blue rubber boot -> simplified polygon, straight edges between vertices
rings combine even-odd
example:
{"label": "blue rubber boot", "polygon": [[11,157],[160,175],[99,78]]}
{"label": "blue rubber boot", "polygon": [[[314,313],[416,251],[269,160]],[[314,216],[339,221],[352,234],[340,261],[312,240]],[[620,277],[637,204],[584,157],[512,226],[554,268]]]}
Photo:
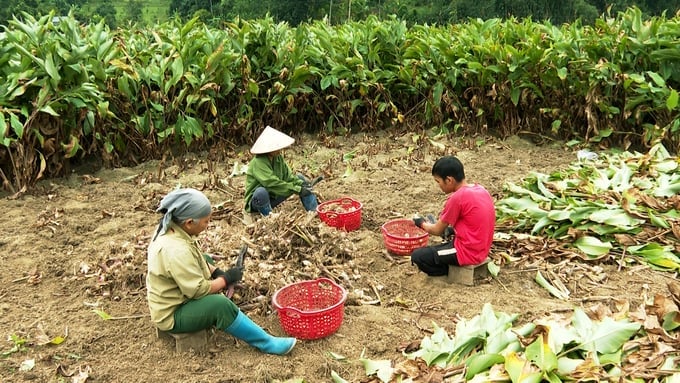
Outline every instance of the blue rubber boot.
{"label": "blue rubber boot", "polygon": [[296,343],[296,338],[275,337],[269,334],[256,324],[246,315],[239,310],[237,317],[225,331],[230,334],[265,353],[280,355],[288,354],[292,350]]}

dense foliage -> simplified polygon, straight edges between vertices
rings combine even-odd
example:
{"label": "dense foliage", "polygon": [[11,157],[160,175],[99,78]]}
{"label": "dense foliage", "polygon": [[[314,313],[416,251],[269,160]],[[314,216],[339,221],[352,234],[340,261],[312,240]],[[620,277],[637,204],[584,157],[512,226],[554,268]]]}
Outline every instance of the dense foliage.
{"label": "dense foliage", "polygon": [[175,21],[144,29],[110,31],[103,22],[83,25],[71,17],[54,23],[51,15],[37,20],[24,13],[25,22],[15,19],[0,37],[0,89],[0,170],[5,190],[23,191],[41,177],[65,174],[71,161],[88,156],[102,157],[108,165],[127,164],[158,157],[169,148],[196,149],[223,139],[238,143],[250,140],[255,129],[268,124],[293,133],[304,131],[335,133],[403,126],[413,130],[435,128],[438,132],[515,134],[520,131],[609,145],[644,147],[660,142],[676,153],[679,146],[678,90],[680,79],[677,45],[680,19],[653,18],[645,21],[639,9],[632,9],[614,18],[598,19],[593,27],[495,19],[445,26],[408,26],[404,21],[371,19],[334,26],[319,21],[294,28],[270,18],[229,24],[223,29],[212,28],[195,19],[184,24]]}
{"label": "dense foliage", "polygon": [[97,0],[4,0],[5,7],[0,8],[0,24],[4,24],[23,11],[31,13],[37,17],[37,13],[46,14],[54,10],[57,15],[67,15],[71,9],[80,22],[94,22],[104,19],[111,29],[131,23],[148,24],[165,21],[167,17],[179,16],[185,21],[195,17],[216,26],[227,20],[240,19],[255,19],[270,16],[277,22],[284,21],[294,26],[307,21],[325,19],[334,24],[363,19],[373,15],[380,19],[394,16],[409,23],[434,24],[457,23],[472,18],[531,18],[538,21],[549,20],[555,25],[580,19],[582,23],[591,24],[600,15],[617,13],[635,5],[647,16],[659,16],[665,13],[670,17],[680,10],[680,0],[576,0],[570,1],[554,0],[428,0],[290,0],[285,2],[273,0],[252,1],[248,0],[128,0],[116,3]]}

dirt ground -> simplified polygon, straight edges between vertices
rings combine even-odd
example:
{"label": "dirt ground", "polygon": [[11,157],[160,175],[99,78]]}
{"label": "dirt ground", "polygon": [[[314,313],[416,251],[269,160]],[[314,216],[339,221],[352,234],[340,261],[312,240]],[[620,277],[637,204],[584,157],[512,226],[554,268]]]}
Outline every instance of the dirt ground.
{"label": "dirt ground", "polygon": [[[241,213],[244,176],[236,174],[249,158],[247,147],[224,149],[126,168],[96,170],[81,168],[66,179],[44,180],[29,194],[13,200],[2,195],[0,255],[0,382],[275,382],[279,381],[332,382],[332,370],[349,382],[373,382],[377,378],[367,376],[359,358],[403,361],[403,346],[429,335],[434,322],[453,333],[456,319],[476,316],[487,302],[498,312],[519,313],[522,323],[552,312],[622,299],[638,306],[648,295],[665,290],[666,276],[642,266],[619,269],[614,262],[582,266],[587,270],[598,269],[603,278],[574,287],[569,301],[555,299],[533,280],[540,261],[508,262],[501,257],[503,242],[495,243],[491,257],[501,268],[499,275],[474,286],[448,284],[444,278],[430,278],[419,272],[405,257],[387,255],[379,227],[391,218],[439,212],[445,199],[430,175],[432,162],[443,154],[456,154],[465,164],[468,181],[484,184],[497,199],[506,181],[518,181],[532,171],[549,172],[560,169],[576,158],[575,151],[555,142],[538,143],[515,137],[502,141],[490,137],[465,139],[438,138],[431,141],[410,133],[403,135],[357,135],[319,140],[302,136],[285,154],[294,169],[312,176],[323,174],[326,179],[314,188],[321,202],[347,196],[363,202],[361,228],[350,233],[330,232],[317,217],[299,214],[303,207],[295,198],[285,202],[272,222],[298,228],[302,221],[317,238],[332,238],[312,244],[306,263],[289,252],[273,258],[274,249],[267,245],[266,222],[248,228]],[[344,320],[337,333],[323,339],[299,342],[291,354],[283,357],[263,354],[219,330],[211,333],[209,354],[176,354],[172,345],[156,338],[145,300],[146,245],[160,216],[153,212],[163,195],[177,186],[201,188],[211,200],[217,212],[208,230],[200,236],[206,252],[223,257],[218,263],[228,268],[242,242],[250,242],[243,285],[234,299],[250,317],[273,334],[284,335],[271,301],[272,292],[290,282],[324,276],[333,277],[351,293],[344,310]],[[282,237],[287,227],[269,231]],[[113,317],[105,321],[95,310]]]}

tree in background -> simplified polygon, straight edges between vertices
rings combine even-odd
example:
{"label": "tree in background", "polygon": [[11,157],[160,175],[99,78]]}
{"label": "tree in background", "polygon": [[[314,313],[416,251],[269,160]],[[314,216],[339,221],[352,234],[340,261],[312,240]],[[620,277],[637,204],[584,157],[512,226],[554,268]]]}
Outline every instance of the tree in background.
{"label": "tree in background", "polygon": [[143,12],[144,8],[141,0],[128,0],[126,8],[126,17],[128,22],[132,24],[143,24]]}
{"label": "tree in background", "polygon": [[38,0],[6,0],[6,4],[0,7],[0,24],[7,25],[7,21],[13,19],[11,18],[15,15],[19,17],[22,12],[26,12],[31,14],[35,13],[36,10],[40,9]]}
{"label": "tree in background", "polygon": [[114,29],[118,27],[117,21],[116,10],[114,6],[110,2],[106,2],[96,7],[92,18],[97,22],[103,19],[105,23],[110,27],[108,28]]}
{"label": "tree in background", "polygon": [[[229,12],[232,5],[232,1],[209,0],[171,0],[169,8],[169,16],[173,17],[177,16],[184,20],[187,20],[198,16],[203,22],[209,23],[213,20],[224,19],[229,17]],[[258,16],[262,17],[263,15]]]}
{"label": "tree in background", "polygon": [[[275,0],[154,0],[154,6],[168,4],[168,15],[187,20],[197,16],[204,22],[215,25],[238,18],[245,19],[256,19],[270,15],[277,22],[286,22],[293,26],[306,21],[326,19],[332,24],[336,24],[364,19],[372,14],[380,18],[396,17],[410,24],[436,24],[456,23],[472,18],[530,18],[537,21],[548,20],[555,24],[579,20],[585,24],[589,24],[600,15],[613,15],[635,5],[647,16],[656,16],[665,12],[667,17],[674,17],[680,8],[680,0],[306,0],[290,0],[286,2]],[[56,15],[65,15],[71,12],[81,21],[104,19],[109,26],[113,28],[118,25],[119,17],[116,13],[116,7],[126,18],[125,22],[140,23],[144,14],[148,11],[152,0],[129,0],[123,4],[98,0],[2,0],[3,5],[0,9],[0,25],[6,25],[13,15],[20,17],[22,10],[38,17],[54,10]]]}

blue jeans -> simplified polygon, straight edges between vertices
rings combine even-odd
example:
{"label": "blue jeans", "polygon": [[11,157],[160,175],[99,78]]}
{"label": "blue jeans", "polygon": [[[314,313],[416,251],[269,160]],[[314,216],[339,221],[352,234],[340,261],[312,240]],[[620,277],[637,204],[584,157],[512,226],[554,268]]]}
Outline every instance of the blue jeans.
{"label": "blue jeans", "polygon": [[[254,192],[250,204],[251,211],[256,211],[265,216],[269,215],[271,213],[272,209],[284,202],[289,196],[277,197],[273,199],[270,196],[266,188],[262,187],[257,187]],[[313,193],[305,197],[299,197],[306,211],[315,211],[318,205],[318,201],[315,195]],[[302,175],[298,173],[297,177],[303,180],[303,185],[309,185],[309,181]]]}

